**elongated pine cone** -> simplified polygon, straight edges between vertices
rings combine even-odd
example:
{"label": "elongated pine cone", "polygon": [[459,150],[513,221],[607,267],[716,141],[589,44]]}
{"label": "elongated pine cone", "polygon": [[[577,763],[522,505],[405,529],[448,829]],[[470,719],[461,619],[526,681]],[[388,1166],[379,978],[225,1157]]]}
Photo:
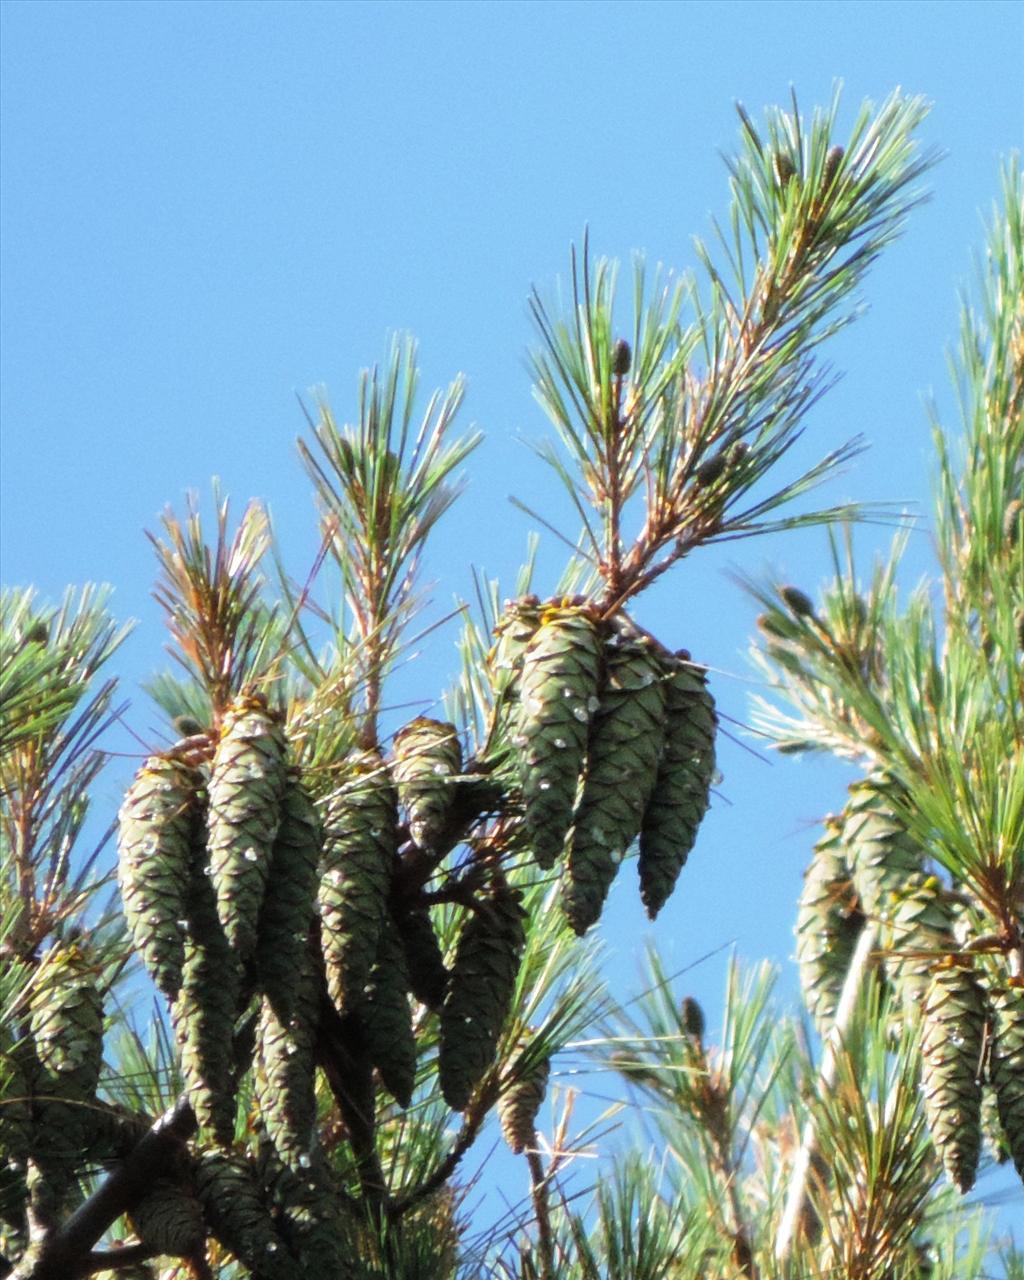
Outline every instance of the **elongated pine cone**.
{"label": "elongated pine cone", "polygon": [[174,1256],[183,1256],[192,1253],[203,1243],[205,1232],[201,1204],[191,1192],[170,1178],[157,1178],[147,1192],[127,1214],[140,1242],[159,1254]]}
{"label": "elongated pine cone", "polygon": [[502,884],[472,912],[463,927],[453,963],[448,993],[441,1014],[439,1069],[442,1092],[450,1107],[458,1111],[464,1110],[476,1085],[493,1061],[500,1034],[511,1005],[525,937],[524,924],[525,915],[518,892]]}
{"label": "elongated pine cone", "polygon": [[666,699],[662,668],[649,640],[634,630],[627,619],[620,619],[610,634],[605,650],[605,680],[591,725],[582,785],[574,812],[563,879],[563,907],[574,932],[582,934],[597,921],[618,867],[641,827],[641,821],[655,787],[664,740]]}
{"label": "elongated pine cone", "polygon": [[217,911],[229,944],[243,962],[252,955],[256,942],[258,920],[269,872],[274,842],[279,828],[286,781],[286,742],[277,716],[271,712],[262,694],[241,694],[224,717],[214,757],[208,789],[208,866],[216,896]]}
{"label": "elongated pine cone", "polygon": [[663,749],[652,795],[642,819],[639,846],[640,897],[653,920],[669,897],[692,848],[709,803],[711,782],[715,771],[715,739],[717,719],[703,669],[681,656],[674,658],[664,685],[666,719]]}
{"label": "elongated pine cone", "polygon": [[501,1097],[498,1104],[499,1121],[506,1141],[513,1153],[518,1154],[536,1145],[536,1118],[543,1103],[550,1074],[550,1061],[544,1058],[540,1063],[519,1078]]}
{"label": "elongated pine cone", "polygon": [[951,958],[934,969],[922,1010],[922,1084],[926,1116],[934,1143],[951,1181],[964,1193],[973,1186],[980,1152],[981,1065],[985,1020],[982,994],[973,971]]}
{"label": "elongated pine cone", "polygon": [[194,1187],[207,1221],[217,1239],[251,1271],[255,1280],[298,1280],[302,1273],[275,1228],[273,1217],[263,1201],[257,1184],[244,1159],[214,1151],[201,1153],[195,1163],[193,1173]]}
{"label": "elongated pine cone", "polygon": [[454,725],[419,716],[395,735],[393,773],[400,803],[408,812],[410,836],[420,848],[431,848],[445,829],[455,795],[452,779],[460,773],[462,766],[461,745]]}
{"label": "elongated pine cone", "polygon": [[988,992],[993,1018],[993,1039],[989,1069],[989,1077],[995,1094],[1000,1123],[1017,1172],[1024,1179],[1024,979],[1007,980],[1005,985],[991,987]]}
{"label": "elongated pine cone", "polygon": [[127,791],[118,816],[118,877],[122,901],[134,944],[157,988],[171,1001],[179,990],[184,959],[184,920],[193,864],[192,851],[203,781],[199,771],[180,760],[166,756],[153,756],[144,764]]}
{"label": "elongated pine cone", "polygon": [[889,894],[899,894],[909,879],[924,869],[921,849],[910,837],[890,798],[890,793],[896,784],[880,776],[872,776],[850,787],[851,798],[844,812],[843,837],[854,883],[866,916],[877,920],[885,911]]}
{"label": "elongated pine cone", "polygon": [[403,1108],[410,1104],[415,1083],[417,1050],[409,998],[409,976],[406,964],[406,952],[389,913],[385,918],[376,960],[371,970],[364,997],[359,1007],[367,1051],[386,1088]]}
{"label": "elongated pine cone", "polygon": [[916,872],[908,876],[901,889],[890,895],[888,909],[883,909],[884,928],[882,936],[886,952],[886,967],[902,997],[904,1008],[918,1014],[930,984],[932,969],[938,960],[956,949],[953,927],[953,914],[946,894],[936,877]]}
{"label": "elongated pine cone", "polygon": [[410,991],[417,1000],[433,1011],[439,1011],[447,991],[449,976],[431,919],[429,906],[417,903],[396,917],[395,924],[403,944]]}
{"label": "elongated pine cone", "polygon": [[397,855],[397,798],[385,763],[377,751],[355,751],[349,756],[339,785],[323,800],[324,840],[318,897],[321,919],[321,937],[330,997],[340,1013],[354,1009],[362,997],[377,951],[387,905],[387,897]]}
{"label": "elongated pine cone", "polygon": [[550,870],[561,853],[573,813],[578,780],[583,767],[590,720],[597,707],[602,644],[592,615],[585,607],[549,606],[543,612],[541,625],[526,647],[520,681],[520,702],[513,743],[517,750],[524,805],[524,830],[527,843],[540,867]]}
{"label": "elongated pine cone", "polygon": [[826,835],[817,843],[806,873],[799,901],[796,928],[796,948],[803,994],[806,1006],[819,1032],[824,1033],[833,1023],[847,973],[864,920],[851,882],[838,820],[832,819],[827,824]]}

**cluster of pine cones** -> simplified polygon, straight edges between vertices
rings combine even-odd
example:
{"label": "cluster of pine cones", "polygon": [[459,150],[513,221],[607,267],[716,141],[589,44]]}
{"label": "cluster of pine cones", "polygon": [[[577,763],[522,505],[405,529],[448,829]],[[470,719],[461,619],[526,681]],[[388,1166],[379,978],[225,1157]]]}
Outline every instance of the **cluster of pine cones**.
{"label": "cluster of pine cones", "polygon": [[1011,977],[1000,964],[999,952],[963,951],[961,944],[974,930],[958,928],[964,902],[925,871],[923,852],[907,834],[891,800],[893,782],[874,776],[851,787],[851,801],[840,818],[830,820],[805,876],[797,919],[797,953],[807,1005],[822,1035],[832,1026],[847,968],[866,917],[879,922],[879,949],[903,1019],[920,1025],[922,1090],[929,1127],[950,1179],[964,1192],[974,1184],[984,1131],[1000,1160],[1011,1157],[1024,1178],[1024,979]]}
{"label": "cluster of pine cones", "polygon": [[639,836],[640,892],[651,919],[670,896],[706,810],[715,763],[716,716],[704,673],[684,652],[672,655],[622,613],[604,621],[588,603],[569,599],[545,603],[528,596],[506,608],[490,658],[496,691],[504,705],[522,798],[522,843],[541,867],[549,870],[562,857],[562,902],[569,924],[581,935],[598,920],[615,874],[630,845]]}

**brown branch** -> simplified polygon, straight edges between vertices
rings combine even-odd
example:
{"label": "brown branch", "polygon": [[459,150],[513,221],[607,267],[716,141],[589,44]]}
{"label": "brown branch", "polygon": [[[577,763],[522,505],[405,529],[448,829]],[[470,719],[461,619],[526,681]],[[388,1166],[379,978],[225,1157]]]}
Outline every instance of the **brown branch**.
{"label": "brown branch", "polygon": [[538,1242],[541,1254],[541,1280],[555,1280],[555,1266],[554,1239],[551,1225],[547,1191],[547,1179],[540,1154],[531,1150],[526,1153],[531,1179],[531,1193],[538,1230]]}

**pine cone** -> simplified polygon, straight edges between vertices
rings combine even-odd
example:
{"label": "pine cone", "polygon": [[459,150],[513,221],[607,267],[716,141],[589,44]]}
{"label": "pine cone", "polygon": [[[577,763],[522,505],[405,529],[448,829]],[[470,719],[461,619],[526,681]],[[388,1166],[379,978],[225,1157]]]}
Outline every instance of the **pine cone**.
{"label": "pine cone", "polygon": [[314,1051],[318,1004],[316,988],[311,967],[301,974],[291,1017],[284,1022],[266,996],[262,999],[257,1027],[255,1068],[253,1078],[255,1098],[263,1124],[282,1161],[295,1171],[308,1166],[310,1151],[314,1145],[317,1116]]}
{"label": "pine cone", "polygon": [[438,1011],[443,1003],[448,985],[449,976],[431,920],[429,906],[416,905],[403,912],[395,924],[404,948],[409,988],[416,999],[433,1011]]}
{"label": "pine cone", "polygon": [[487,662],[496,699],[500,703],[505,697],[517,698],[526,647],[540,626],[542,607],[538,597],[528,596],[521,600],[508,602],[495,628],[495,642],[487,656]]}
{"label": "pine cone", "polygon": [[273,845],[279,828],[286,781],[285,762],[286,746],[283,730],[261,694],[242,694],[225,715],[213,762],[208,791],[208,860],[219,916],[229,944],[242,962],[249,958],[255,948],[259,913],[270,868]]}
{"label": "pine cone", "polygon": [[910,877],[923,871],[922,851],[908,835],[888,796],[895,784],[877,774],[850,787],[851,799],[844,813],[843,838],[856,889],[866,916],[877,919],[883,914],[889,893],[899,894]]}
{"label": "pine cone", "polygon": [[439,1069],[442,1093],[453,1110],[464,1111],[473,1090],[494,1059],[500,1033],[510,1009],[525,938],[523,910],[518,893],[502,885],[470,915],[461,932],[451,973],[449,989],[442,1012]]}
{"label": "pine cone", "polygon": [[591,727],[584,778],[574,814],[563,883],[563,906],[572,928],[580,935],[596,922],[619,864],[639,832],[642,818],[655,786],[664,739],[666,696],[662,670],[649,643],[623,618],[612,632],[605,650],[606,679]]}
{"label": "pine cone", "polygon": [[277,1228],[292,1254],[298,1258],[303,1269],[327,1280],[354,1280],[358,1273],[346,1243],[342,1219],[344,1211],[341,1197],[331,1183],[328,1171],[320,1160],[312,1160],[300,1177],[280,1160],[272,1144],[264,1137],[257,1148],[260,1179],[274,1208]]}
{"label": "pine cone", "polygon": [[905,1010],[918,1012],[930,986],[932,970],[938,958],[954,951],[956,947],[953,931],[953,916],[945,893],[936,877],[912,872],[899,891],[891,896],[891,908],[882,914],[889,923],[882,938],[888,951],[887,968],[902,997]]}
{"label": "pine cone", "polygon": [[119,813],[119,853],[118,876],[122,901],[135,946],[156,986],[171,1001],[180,988],[184,951],[183,925],[192,869],[192,851],[202,778],[199,771],[172,757],[153,756],[144,764],[128,790]]}
{"label": "pine cone", "polygon": [[408,996],[409,984],[405,950],[389,913],[385,918],[376,960],[371,971],[364,998],[359,1007],[359,1013],[370,1058],[385,1086],[402,1108],[409,1107],[415,1083],[417,1048]]}
{"label": "pine cone", "polygon": [[980,1150],[981,1083],[979,1078],[985,1021],[982,995],[972,970],[950,959],[934,970],[922,1010],[922,1082],[925,1110],[932,1137],[951,1181],[964,1193],[973,1186]]}
{"label": "pine cone", "polygon": [[999,986],[992,986],[987,993],[993,1016],[993,1037],[989,1070],[989,1077],[996,1096],[999,1120],[1018,1174],[1024,1179],[1024,980],[1016,979]]}
{"label": "pine cone", "polygon": [[397,800],[385,765],[376,751],[356,751],[350,755],[344,781],[323,801],[324,843],[318,895],[321,918],[321,936],[330,996],[340,1013],[355,1008],[362,996],[377,952],[397,850]]}
{"label": "pine cone", "polygon": [[506,1141],[513,1153],[518,1154],[536,1145],[536,1118],[544,1099],[550,1074],[550,1061],[544,1058],[539,1064],[518,1079],[499,1099],[498,1108],[499,1121]]}
{"label": "pine cone", "polygon": [[586,748],[589,722],[596,708],[601,654],[599,636],[592,616],[585,608],[551,606],[544,610],[542,624],[531,640],[524,655],[520,687],[519,713],[513,743],[517,750],[525,810],[523,832],[539,866],[550,869],[561,853],[570,824]]}
{"label": "pine cone", "polygon": [[409,830],[414,842],[422,848],[431,848],[445,829],[454,797],[452,779],[460,773],[462,766],[462,750],[454,725],[419,716],[395,735],[393,774],[397,787],[399,801],[405,808],[409,817]]}
{"label": "pine cone", "polygon": [[146,1194],[129,1210],[128,1217],[140,1242],[160,1255],[185,1256],[197,1250],[204,1241],[205,1231],[201,1205],[193,1195],[174,1180],[167,1178],[157,1178]]}
{"label": "pine cone", "polygon": [[652,920],[667,900],[695,842],[697,831],[708,807],[711,782],[715,768],[714,742],[717,722],[713,699],[707,689],[705,671],[686,660],[674,659],[665,685],[666,717],[664,747],[652,795],[642,819],[639,849],[641,897]]}
{"label": "pine cone", "polygon": [[796,929],[796,949],[805,1004],[819,1032],[823,1034],[833,1023],[846,975],[864,919],[853,890],[838,821],[828,823],[826,836],[816,844],[812,860],[806,872],[799,902]]}
{"label": "pine cone", "polygon": [[194,1187],[208,1223],[217,1239],[251,1271],[255,1280],[297,1280],[302,1273],[277,1233],[273,1219],[243,1158],[209,1151],[201,1154],[195,1164],[193,1174]]}

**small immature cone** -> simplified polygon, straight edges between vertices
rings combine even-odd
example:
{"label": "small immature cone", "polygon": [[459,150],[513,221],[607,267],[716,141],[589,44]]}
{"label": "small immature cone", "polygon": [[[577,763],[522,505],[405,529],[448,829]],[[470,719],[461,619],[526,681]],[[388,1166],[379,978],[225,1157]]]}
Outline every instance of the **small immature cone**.
{"label": "small immature cone", "polygon": [[550,1073],[550,1061],[545,1059],[515,1082],[501,1097],[498,1104],[498,1113],[503,1135],[513,1153],[520,1154],[525,1150],[536,1146],[536,1119],[545,1096]]}
{"label": "small immature cone", "polygon": [[206,1219],[218,1241],[233,1253],[251,1272],[254,1280],[300,1280],[302,1272],[281,1238],[248,1165],[242,1157],[225,1155],[214,1150],[201,1153],[193,1167],[193,1183]]}
{"label": "small immature cone", "polygon": [[574,814],[563,878],[563,907],[574,931],[581,935],[596,922],[620,863],[637,835],[655,786],[664,739],[666,696],[662,669],[649,641],[622,619],[612,631],[605,648],[605,681],[592,723],[582,785]]}
{"label": "small immature cone", "polygon": [[985,1023],[984,1000],[973,971],[951,959],[935,968],[922,1010],[922,1083],[925,1111],[931,1135],[950,1180],[964,1193],[974,1184],[980,1151],[981,1082],[979,1078]]}
{"label": "small immature cone", "polygon": [[491,897],[470,913],[461,933],[452,970],[449,990],[441,1015],[439,1070],[442,1092],[450,1107],[457,1111],[464,1110],[477,1083],[492,1064],[501,1030],[510,1010],[525,937],[523,912],[519,894],[503,885],[496,888]]}
{"label": "small immature cone", "polygon": [[385,918],[376,960],[371,970],[364,998],[359,1007],[367,1051],[385,1086],[402,1108],[409,1106],[415,1084],[417,1049],[408,994],[409,982],[405,951],[392,918],[389,913]]}
{"label": "small immature cone", "polygon": [[561,853],[572,818],[578,780],[583,766],[591,717],[596,709],[602,646],[594,620],[586,608],[556,606],[545,609],[541,626],[527,646],[521,675],[519,713],[513,743],[517,750],[523,795],[525,837],[536,861],[543,869],[550,869]]}
{"label": "small immature cone", "polygon": [[462,764],[461,745],[454,725],[419,716],[395,735],[393,773],[399,800],[408,813],[410,833],[415,843],[422,848],[431,848],[445,828],[455,794],[452,779],[461,772]]}
{"label": "small immature cone", "polygon": [[989,1068],[989,1077],[995,1094],[1000,1123],[1017,1172],[1024,1179],[1024,979],[1006,980],[1005,985],[993,986],[988,991],[989,1003],[992,1013],[993,1038]]}
{"label": "small immature cone", "polygon": [[706,686],[706,677],[702,669],[678,657],[670,662],[668,678],[664,682],[666,720],[663,749],[654,787],[642,819],[639,846],[640,895],[650,918],[654,919],[670,895],[694,844],[697,831],[707,809],[715,763],[714,741],[717,723],[713,699]]}
{"label": "small immature cone", "polygon": [[134,944],[157,988],[171,1001],[179,990],[184,959],[184,919],[192,869],[192,846],[202,784],[200,772],[174,757],[152,756],[143,766],[128,789],[118,816],[118,877],[121,896]]}
{"label": "small immature cone", "polygon": [[920,847],[910,838],[887,793],[894,784],[880,776],[872,776],[850,787],[851,799],[843,814],[843,839],[854,882],[866,916],[878,920],[887,908],[889,894],[899,894],[911,877],[922,872],[923,856]]}
{"label": "small immature cone", "polygon": [[273,846],[281,819],[281,806],[286,784],[286,741],[277,717],[271,713],[262,694],[241,694],[225,715],[214,758],[208,790],[208,865],[216,896],[218,914],[231,947],[243,963],[255,949],[259,913],[269,872]]}
{"label": "small immature cone", "polygon": [[385,764],[378,751],[354,751],[349,757],[339,786],[323,801],[324,841],[318,896],[321,919],[321,938],[330,996],[339,1012],[347,1012],[360,1002],[376,955],[387,906],[387,897],[397,855],[397,798]]}
{"label": "small immature cone", "polygon": [[805,1004],[819,1032],[823,1034],[831,1027],[864,918],[859,909],[844,856],[839,824],[834,820],[828,824],[826,835],[815,847],[811,862],[807,869],[799,901],[796,928],[796,951]]}
{"label": "small immature cone", "polygon": [[170,1178],[157,1178],[147,1192],[128,1213],[129,1220],[140,1242],[159,1254],[174,1256],[186,1256],[202,1246],[205,1235],[202,1207],[193,1194]]}
{"label": "small immature cone", "polygon": [[298,770],[289,770],[281,810],[281,822],[272,850],[266,891],[259,917],[255,958],[259,988],[283,1023],[289,1022],[295,1013],[295,1004],[308,977],[309,936],[315,913],[319,863],[323,838],[316,809],[301,783]]}

